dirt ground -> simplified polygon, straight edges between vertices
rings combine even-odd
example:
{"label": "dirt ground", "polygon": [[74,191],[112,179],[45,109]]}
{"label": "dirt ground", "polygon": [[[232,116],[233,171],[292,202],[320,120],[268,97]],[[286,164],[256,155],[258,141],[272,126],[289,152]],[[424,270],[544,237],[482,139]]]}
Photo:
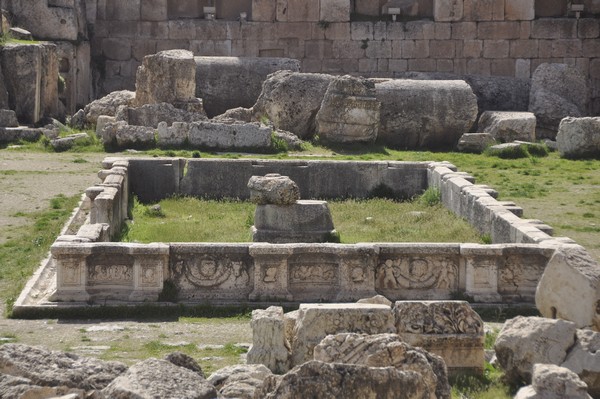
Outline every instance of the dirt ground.
{"label": "dirt ground", "polygon": [[[251,341],[251,331],[247,320],[228,322],[224,324],[218,320],[203,320],[201,324],[172,321],[140,322],[129,321],[67,320],[12,320],[0,316],[0,342],[16,342],[34,345],[41,345],[54,350],[67,350],[84,355],[103,356],[115,346],[136,345],[141,342],[158,342],[176,349],[182,345],[224,345],[230,343],[246,343]],[[0,244],[14,233],[16,227],[28,222],[28,218],[18,216],[18,212],[25,213],[48,208],[50,199],[60,194],[67,196],[83,193],[86,188],[98,182],[97,173],[101,168],[101,162],[106,154],[34,153],[5,149],[0,151]],[[137,348],[128,354],[126,350],[112,356],[130,363],[136,360],[139,352]]]}

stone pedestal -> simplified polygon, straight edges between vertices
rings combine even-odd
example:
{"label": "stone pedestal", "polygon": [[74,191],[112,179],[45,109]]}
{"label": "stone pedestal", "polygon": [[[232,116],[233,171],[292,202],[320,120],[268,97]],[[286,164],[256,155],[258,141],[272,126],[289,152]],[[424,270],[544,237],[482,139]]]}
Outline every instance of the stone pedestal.
{"label": "stone pedestal", "polygon": [[335,241],[336,233],[328,206],[326,201],[308,200],[299,200],[293,205],[275,205],[271,204],[257,205],[255,213],[255,223],[252,229],[254,242],[286,243],[301,242],[326,242]]}

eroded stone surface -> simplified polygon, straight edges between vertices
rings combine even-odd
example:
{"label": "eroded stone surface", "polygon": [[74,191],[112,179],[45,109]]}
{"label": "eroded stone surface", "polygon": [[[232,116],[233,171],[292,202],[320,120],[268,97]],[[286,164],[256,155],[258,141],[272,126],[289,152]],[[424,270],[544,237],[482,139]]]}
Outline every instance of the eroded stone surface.
{"label": "eroded stone surface", "polygon": [[291,349],[285,334],[285,325],[282,307],[271,306],[265,310],[258,309],[253,311],[251,324],[253,335],[253,343],[247,355],[247,362],[250,364],[261,364],[266,366],[272,371],[276,373],[282,373],[289,370],[289,361]]}
{"label": "eroded stone surface", "polygon": [[565,361],[560,365],[576,373],[588,386],[588,392],[594,397],[600,397],[600,333],[589,330],[577,330],[576,335],[576,344],[570,349]]}
{"label": "eroded stone surface", "polygon": [[287,176],[284,176],[275,173],[262,176],[252,176],[248,182],[248,187],[250,190],[250,199],[253,203],[263,205],[267,204],[282,205],[291,205],[300,199],[300,192],[296,183]]}
{"label": "eroded stone surface", "polygon": [[570,158],[583,158],[596,156],[600,154],[600,134],[597,133],[600,131],[600,117],[574,118],[568,117],[563,119],[560,123],[556,137],[556,142],[558,150],[562,156]]}
{"label": "eroded stone surface", "polygon": [[332,363],[357,364],[373,367],[395,367],[403,371],[414,371],[421,374],[428,388],[430,399],[450,398],[450,387],[448,383],[446,367],[442,358],[436,355],[431,354],[420,348],[415,348],[403,342],[397,334],[382,334],[370,335],[347,333],[342,334],[330,335],[323,339],[314,349],[314,360]]}
{"label": "eroded stone surface", "polygon": [[488,133],[466,133],[461,136],[457,145],[457,150],[463,152],[481,153],[488,147],[497,143],[492,134]]}
{"label": "eroded stone surface", "polygon": [[99,115],[113,116],[112,117],[116,116],[118,108],[122,106],[130,106],[135,99],[135,92],[126,90],[122,90],[113,92],[105,96],[86,105],[84,109],[85,123],[92,125],[96,125]]}
{"label": "eroded stone surface", "polygon": [[478,124],[478,131],[485,133],[489,133],[497,140],[501,142],[511,142],[515,140],[531,141],[535,141],[535,136],[536,118],[534,114],[529,112],[486,111],[480,117]]}
{"label": "eroded stone surface", "polygon": [[568,349],[574,344],[576,327],[574,323],[562,320],[556,320],[537,317],[528,317],[519,316],[509,320],[505,323],[497,338],[494,346],[498,360],[505,372],[507,380],[516,384],[531,382],[533,364],[537,363],[550,364],[560,364],[564,361]]}
{"label": "eroded stone surface", "polygon": [[514,399],[558,399],[562,398],[577,399],[591,399],[587,392],[587,385],[574,373],[566,368],[550,364],[535,364],[533,368],[532,385],[523,388],[518,391]]}
{"label": "eroded stone surface", "polygon": [[208,380],[218,391],[220,398],[250,399],[255,398],[255,391],[263,385],[263,381],[272,374],[268,368],[261,364],[248,364],[244,365],[239,365],[229,366],[218,370],[213,373]]}

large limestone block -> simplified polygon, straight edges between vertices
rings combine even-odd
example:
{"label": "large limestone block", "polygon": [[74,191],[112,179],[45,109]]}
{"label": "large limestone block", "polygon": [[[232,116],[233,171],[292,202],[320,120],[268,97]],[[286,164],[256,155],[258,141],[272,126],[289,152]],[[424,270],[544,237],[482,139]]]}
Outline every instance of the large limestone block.
{"label": "large limestone block", "polygon": [[600,333],[589,330],[577,330],[576,335],[576,341],[575,346],[571,348],[565,360],[561,365],[576,373],[588,386],[588,392],[594,397],[600,397]]}
{"label": "large limestone block", "polygon": [[482,153],[484,152],[486,148],[497,143],[492,134],[488,133],[464,133],[461,137],[457,145],[457,150],[461,152]]}
{"label": "large limestone block", "polygon": [[462,134],[469,131],[476,120],[478,111],[477,100],[471,88],[466,82],[458,80],[452,81],[438,80],[434,81],[401,80],[397,79],[382,82],[375,85],[377,98],[381,103],[381,121],[378,141],[389,146],[409,149],[454,148]]}
{"label": "large limestone block", "polygon": [[320,0],[320,21],[335,22],[346,22],[350,21],[350,0]]}
{"label": "large limestone block", "polygon": [[110,383],[102,392],[107,397],[130,399],[151,397],[170,398],[211,399],[217,396],[216,388],[197,373],[182,367],[177,366],[165,360],[160,360],[151,358],[134,365],[125,373]]}
{"label": "large limestone block", "polygon": [[434,20],[438,22],[445,22],[460,21],[463,19],[464,9],[464,0],[434,0]]}
{"label": "large limestone block", "polygon": [[136,104],[139,106],[146,104],[159,103],[163,102],[170,103],[183,103],[193,101],[196,99],[195,93],[196,89],[196,65],[192,52],[187,50],[168,50],[144,57],[142,65],[138,68],[136,78]]}
{"label": "large limestone block", "polygon": [[255,391],[263,385],[263,381],[272,374],[268,368],[261,364],[242,364],[238,365],[228,366],[212,373],[208,380],[209,383],[213,384],[218,391],[219,397],[224,399],[231,398],[249,399],[254,398]]}
{"label": "large limestone block", "polygon": [[18,127],[19,125],[16,114],[13,110],[5,109],[0,109],[0,127]]}
{"label": "large limestone block", "polygon": [[600,266],[583,247],[575,245],[565,245],[556,250],[546,267],[537,287],[535,299],[536,306],[544,317],[565,319],[574,322],[578,328],[590,327],[600,332]]}
{"label": "large limestone block", "polygon": [[281,71],[270,74],[263,86],[261,94],[253,108],[255,114],[258,118],[266,117],[279,129],[291,132],[303,139],[312,137],[315,131],[315,117],[320,108],[328,86],[336,78],[330,75],[320,74],[299,73],[287,71]]}
{"label": "large limestone block", "polygon": [[85,5],[83,0],[71,1],[69,5],[61,4],[57,6],[50,6],[51,1],[14,1],[4,2],[2,7],[7,9],[11,14],[15,16],[18,26],[26,29],[34,35],[35,39],[54,40],[76,41],[86,36],[87,32],[85,21]]}
{"label": "large limestone block", "polygon": [[266,386],[258,396],[267,399],[301,399],[310,398],[329,399],[352,398],[423,399],[429,399],[429,394],[426,383],[421,375],[415,372],[398,370],[394,367],[371,367],[360,365],[333,363],[327,363],[316,361],[309,361],[290,371],[280,379]]}
{"label": "large limestone block", "polygon": [[281,176],[280,174],[273,173],[263,176],[252,176],[247,184],[250,191],[250,201],[257,204],[291,205],[300,199],[300,192],[296,183],[287,176]]}
{"label": "large limestone block", "polygon": [[561,364],[565,359],[568,349],[574,344],[576,328],[574,323],[562,320],[556,320],[537,317],[527,317],[519,316],[507,321],[498,335],[494,348],[499,362],[504,370],[508,381],[515,384],[531,383],[533,365],[537,363],[554,364]]}
{"label": "large limestone block", "polygon": [[85,123],[96,126],[99,116],[103,115],[108,116],[115,117],[120,106],[131,106],[135,99],[135,92],[126,90],[113,92],[97,100],[95,100],[85,106],[84,110],[85,118]]}
{"label": "large limestone block", "polygon": [[[240,107],[250,108],[254,105],[261,93],[263,84],[269,74],[282,70],[287,70],[295,72],[300,72],[300,62],[294,59],[286,58],[254,57],[217,57],[203,56],[194,58],[196,65],[196,97],[203,98],[206,112],[211,118],[233,108]],[[270,7],[274,5],[274,0],[253,1],[253,8],[256,3]],[[252,18],[255,19],[256,15],[253,10]]]}
{"label": "large limestone block", "polygon": [[373,367],[395,367],[403,371],[413,371],[422,375],[428,387],[430,399],[436,399],[450,398],[450,387],[448,382],[446,366],[442,358],[432,354],[420,348],[415,348],[402,341],[397,334],[383,334],[369,335],[349,333],[342,334],[330,335],[323,339],[314,349],[314,360],[332,363],[357,364]]}
{"label": "large limestone block", "polygon": [[590,93],[586,77],[576,67],[565,64],[558,64],[542,63],[533,73],[529,103],[529,112],[533,112],[537,119],[537,138],[547,138],[554,139],[561,120],[566,117],[580,117],[587,116],[590,98]]}
{"label": "large limestone block", "polygon": [[330,211],[326,201],[312,200],[299,200],[291,205],[276,205],[270,204],[258,205],[255,211],[253,231],[253,242],[284,243],[319,242],[335,241],[336,233]]}
{"label": "large limestone block", "polygon": [[480,113],[487,111],[528,111],[529,101],[529,94],[531,86],[531,82],[528,74],[527,79],[523,79],[505,76],[492,76],[470,75],[464,78],[471,87],[477,98],[479,110]]}
{"label": "large limestone block", "polygon": [[484,339],[483,322],[477,313],[464,301],[397,301],[394,306],[396,329],[399,336],[406,342],[413,346],[419,346],[442,357],[446,364],[449,373],[455,374],[465,371],[478,373],[483,371],[484,359],[483,343]]}
{"label": "large limestone block", "polygon": [[528,141],[535,141],[535,136],[536,118],[534,114],[529,112],[488,111],[486,111],[480,117],[478,124],[478,132],[489,133],[498,141],[506,143],[517,140]]}
{"label": "large limestone block", "polygon": [[587,392],[587,385],[574,373],[566,368],[550,364],[535,364],[533,367],[532,385],[520,389],[514,399],[557,399],[561,398],[578,399],[591,399]]}
{"label": "large limestone block", "polygon": [[269,22],[274,22],[276,19],[276,9],[277,3],[272,0],[252,0],[252,21]]}
{"label": "large limestone block", "polygon": [[365,142],[372,142],[376,140],[379,128],[381,103],[375,98],[374,83],[366,79],[347,76],[342,76],[330,83],[320,108],[316,117],[317,133],[320,139],[331,142],[340,143]]}
{"label": "large limestone block", "polygon": [[247,362],[250,364],[260,364],[264,365],[274,373],[283,373],[289,370],[289,361],[291,349],[285,335],[285,326],[283,308],[281,307],[272,306],[264,310],[258,309],[253,311],[251,325],[253,336],[253,343],[247,355]]}
{"label": "large limestone block", "polygon": [[393,313],[389,306],[383,305],[359,304],[301,304],[293,331],[292,343],[292,366],[306,362],[313,358],[313,348],[321,342],[327,335],[348,332],[370,334],[391,333],[395,332]]}
{"label": "large limestone block", "polygon": [[34,384],[42,386],[63,386],[87,390],[102,389],[112,381],[127,370],[127,366],[119,362],[108,362],[55,351],[49,351],[45,349],[21,344],[5,344],[0,347],[0,374],[7,374],[28,379]]}
{"label": "large limestone block", "polygon": [[207,121],[202,121],[189,124],[189,135],[188,133],[189,144],[195,147],[225,150],[231,150],[235,149],[239,150],[250,149],[266,151],[271,147],[271,129],[267,126],[256,123],[234,123],[230,124]]}
{"label": "large limestone block", "polygon": [[9,44],[2,47],[0,55],[3,75],[8,97],[10,108],[14,110],[19,120],[25,124],[35,124],[45,116],[57,116],[58,108],[58,64],[56,56],[56,45],[48,43],[40,44]]}
{"label": "large limestone block", "polygon": [[534,0],[504,0],[505,4],[504,17],[505,20],[533,20],[535,17],[535,13]]}
{"label": "large limestone block", "polygon": [[121,107],[117,113],[117,120],[123,120],[131,125],[151,127],[156,128],[160,122],[166,122],[169,126],[176,122],[192,122],[206,120],[206,116],[200,103],[200,112],[191,112],[181,109],[175,107],[171,104],[167,103],[156,103],[152,104],[145,104],[139,107]]}
{"label": "large limestone block", "polygon": [[556,140],[558,150],[562,157],[573,158],[579,158],[592,157],[600,155],[600,117],[573,118],[568,117],[563,119],[560,123]]}

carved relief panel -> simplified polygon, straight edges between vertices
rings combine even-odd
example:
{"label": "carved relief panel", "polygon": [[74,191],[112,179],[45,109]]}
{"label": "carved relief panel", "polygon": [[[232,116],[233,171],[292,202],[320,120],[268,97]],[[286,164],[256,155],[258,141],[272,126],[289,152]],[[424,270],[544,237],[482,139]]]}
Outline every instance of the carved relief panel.
{"label": "carved relief panel", "polygon": [[58,284],[63,287],[78,287],[83,284],[82,277],[82,256],[64,256],[60,257],[58,265],[59,265],[61,278]]}
{"label": "carved relief panel", "polygon": [[339,263],[335,257],[329,254],[302,254],[293,256],[288,259],[288,284],[289,290],[297,301],[310,298],[321,300],[333,300],[339,289]]}
{"label": "carved relief panel", "polygon": [[449,257],[431,256],[425,257],[407,256],[395,258],[380,259],[376,272],[376,290],[392,300],[398,299],[425,298],[448,298],[450,293],[458,289],[458,260]]}
{"label": "carved relief panel", "polygon": [[108,254],[95,254],[89,256],[87,260],[87,286],[93,287],[96,286],[133,286],[133,275],[134,257],[120,254],[116,255]]}
{"label": "carved relief panel", "polygon": [[543,255],[537,255],[529,254],[523,255],[515,254],[506,257],[504,263],[500,269],[499,273],[498,290],[502,296],[513,296],[517,299],[525,299],[532,300],[535,296],[537,285],[543,273],[547,260]]}

